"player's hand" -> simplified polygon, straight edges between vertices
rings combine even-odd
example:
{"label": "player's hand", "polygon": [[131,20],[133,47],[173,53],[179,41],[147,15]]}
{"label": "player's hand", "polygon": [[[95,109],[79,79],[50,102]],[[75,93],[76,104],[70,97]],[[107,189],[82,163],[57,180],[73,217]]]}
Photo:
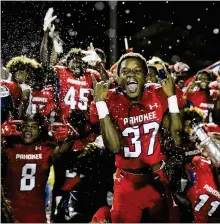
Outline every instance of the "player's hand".
{"label": "player's hand", "polygon": [[43,29],[45,32],[50,30],[51,28],[51,24],[57,17],[58,16],[53,16],[54,9],[53,8],[49,8],[45,16],[44,20]]}
{"label": "player's hand", "polygon": [[2,136],[6,137],[9,136],[21,136],[22,134],[23,133],[17,130],[17,126],[18,124],[22,124],[24,122],[21,120],[10,120],[5,122],[4,122],[1,127],[1,130]]}
{"label": "player's hand", "polygon": [[93,95],[95,102],[101,101],[105,101],[107,98],[108,90],[110,85],[110,81],[104,82],[105,81],[97,82],[97,81],[93,75],[91,75],[93,83],[93,88],[94,90]]}
{"label": "player's hand", "polygon": [[60,142],[64,141],[67,137],[68,139],[69,129],[65,124],[56,122],[52,124],[51,125],[51,133],[54,138],[59,142]]}
{"label": "player's hand", "polygon": [[79,158],[89,155],[90,155],[96,151],[101,149],[102,148],[98,147],[96,143],[94,142],[92,143],[87,144],[87,145],[83,150],[78,157]]}
{"label": "player's hand", "polygon": [[176,62],[178,63],[174,64],[173,68],[176,73],[180,73],[181,74],[183,72],[185,72],[189,70],[189,66],[186,64],[182,62]]}
{"label": "player's hand", "polygon": [[90,46],[87,47],[87,50],[90,51],[94,51],[95,50],[92,42],[91,41]]}
{"label": "player's hand", "polygon": [[94,50],[91,50],[87,51],[82,51],[83,54],[85,54],[85,57],[82,58],[83,61],[87,63],[91,66],[95,66],[100,63],[101,63],[102,60],[101,59],[98,55]]}
{"label": "player's hand", "polygon": [[68,123],[64,123],[54,122],[55,123],[51,124],[51,128],[50,126],[52,136],[59,142],[62,142],[70,136],[76,136],[78,134],[74,128]]}
{"label": "player's hand", "polygon": [[175,82],[173,78],[170,73],[166,72],[166,74],[167,78],[162,80],[163,79],[160,79],[157,75],[157,78],[161,85],[166,96],[169,97],[175,95],[176,90],[175,87]]}

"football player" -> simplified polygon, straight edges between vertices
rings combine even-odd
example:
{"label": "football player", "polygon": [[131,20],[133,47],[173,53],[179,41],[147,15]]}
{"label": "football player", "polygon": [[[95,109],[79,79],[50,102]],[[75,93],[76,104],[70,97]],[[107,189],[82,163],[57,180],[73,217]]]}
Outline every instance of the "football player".
{"label": "football player", "polygon": [[[46,223],[45,202],[45,187],[47,182],[51,164],[59,161],[60,155],[65,151],[65,147],[69,144],[68,139],[63,143],[63,147],[55,148],[48,137],[48,129],[45,123],[45,119],[37,113],[32,119],[28,118],[23,121],[10,120],[5,122],[2,126],[2,134],[4,142],[3,152],[4,170],[3,184],[7,193],[7,198],[11,203],[13,213],[16,221],[23,223]],[[16,128],[20,125],[19,129]]]}
{"label": "football player", "polygon": [[40,64],[34,59],[27,58],[26,56],[18,56],[20,57],[15,57],[13,58],[7,63],[6,67],[12,74],[12,81],[18,83],[22,90],[21,101],[20,105],[19,106],[19,119],[22,119],[23,116],[25,116],[30,100],[31,87],[30,86],[32,76],[35,72],[37,75]]}
{"label": "football player", "polygon": [[[181,139],[179,134],[182,128],[179,113],[177,98],[175,94],[175,88],[174,81],[171,76],[167,73],[167,79],[162,80],[158,78],[162,86],[151,91],[144,89],[145,80],[148,73],[147,63],[141,54],[133,53],[129,53],[122,56],[118,62],[117,69],[120,81],[121,92],[117,91],[112,91],[108,92],[108,83],[101,82],[97,84],[94,78],[94,98],[96,103],[91,105],[91,122],[97,122],[97,113],[99,118],[102,133],[104,142],[108,149],[116,154],[116,165],[117,169],[114,184],[114,195],[113,204],[111,212],[111,219],[113,223],[118,222],[140,222],[144,209],[148,209],[151,216],[158,222],[168,220],[169,212],[166,208],[173,207],[173,201],[167,190],[166,185],[168,182],[164,169],[164,161],[166,157],[162,152],[160,146],[160,129],[162,125],[171,131],[175,144],[180,146]],[[164,117],[165,113],[169,108],[169,114]],[[160,216],[157,215],[160,210]],[[180,104],[180,107],[184,106]]]}
{"label": "football player", "polygon": [[217,76],[215,73],[210,70],[202,70],[197,73],[197,74],[195,78],[189,85],[186,92],[186,98],[191,106],[196,107],[202,109],[204,114],[205,122],[209,122],[207,123],[213,122],[212,115],[212,113],[214,109],[214,105],[218,95],[218,90],[210,89],[209,86],[210,83],[216,80]]}
{"label": "football player", "polygon": [[[196,118],[198,123],[201,123],[203,120],[203,113],[199,110],[195,108],[185,109],[184,116],[184,128],[185,136],[189,142],[188,147],[189,151],[185,152],[185,155],[190,159],[186,159],[186,164],[185,169],[189,182],[185,190],[188,198],[192,205],[193,214],[194,218],[194,222],[199,223],[216,222],[220,222],[220,195],[218,175],[218,169],[214,167],[214,163],[202,156],[205,155],[210,159],[207,155],[207,151],[201,151],[202,147],[192,134],[192,120]],[[207,133],[220,133],[220,127],[216,125],[210,124],[206,124],[203,126]],[[220,151],[220,146],[218,142],[217,144]]]}

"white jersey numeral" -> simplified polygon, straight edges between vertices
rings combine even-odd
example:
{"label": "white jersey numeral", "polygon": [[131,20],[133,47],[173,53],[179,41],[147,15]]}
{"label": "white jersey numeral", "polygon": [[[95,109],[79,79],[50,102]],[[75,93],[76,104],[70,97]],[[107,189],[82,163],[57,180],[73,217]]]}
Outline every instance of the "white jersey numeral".
{"label": "white jersey numeral", "polygon": [[32,110],[32,114],[35,114],[41,112],[41,111],[45,106],[46,105],[36,104],[32,104],[31,106]]}
{"label": "white jersey numeral", "polygon": [[88,89],[80,88],[79,94],[79,98],[80,99],[76,100],[76,91],[74,87],[71,87],[67,93],[64,99],[64,101],[66,105],[70,105],[71,110],[72,109],[76,109],[75,108],[78,102],[78,106],[80,110],[87,110],[88,106],[88,96],[85,95],[89,94],[89,90]]}
{"label": "white jersey numeral", "polygon": [[[208,201],[209,197],[207,194],[203,194],[199,196],[200,202],[195,206],[195,210],[197,211],[201,211],[199,210],[204,206],[207,201]],[[208,216],[212,216],[212,215],[216,210],[220,204],[220,202],[218,201],[214,201],[209,205],[211,205],[211,209],[208,212]]]}
{"label": "white jersey numeral", "polygon": [[36,168],[36,164],[25,164],[22,169],[22,176],[20,184],[20,190],[23,191],[31,191],[35,186],[35,180]]}
{"label": "white jersey numeral", "polygon": [[[133,127],[129,127],[125,129],[122,133],[123,136],[127,137],[132,134],[134,137],[131,138],[131,142],[133,146],[134,144],[134,150],[130,151],[132,150],[128,147],[124,147],[124,156],[127,157],[135,158],[139,157],[142,151],[142,145],[140,139],[139,141],[140,135],[140,128],[139,126],[135,126]],[[159,124],[156,122],[153,122],[149,123],[143,124],[143,128],[144,134],[151,134],[149,145],[147,153],[148,156],[152,155],[154,152],[154,147],[157,133],[159,128]],[[151,131],[152,129],[154,130],[150,133],[150,129]]]}

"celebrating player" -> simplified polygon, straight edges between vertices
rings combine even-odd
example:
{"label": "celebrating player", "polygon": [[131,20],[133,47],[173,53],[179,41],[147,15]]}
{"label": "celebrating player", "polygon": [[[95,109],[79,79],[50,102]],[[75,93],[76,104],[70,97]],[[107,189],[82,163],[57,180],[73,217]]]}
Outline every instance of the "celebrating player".
{"label": "celebrating player", "polygon": [[[97,112],[93,103],[91,107],[91,121],[96,122],[98,118],[93,116],[98,112],[104,143],[111,151],[116,153],[116,163],[117,169],[114,187],[114,198],[111,213],[112,222],[140,222],[142,213],[144,209],[148,208],[152,218],[163,206],[164,201],[162,194],[166,196],[164,184],[168,182],[163,168],[166,157],[161,151],[160,144],[159,130],[162,125],[171,131],[175,145],[181,145],[181,140],[179,134],[181,130],[181,122],[179,116],[179,110],[176,96],[175,95],[175,86],[172,78],[169,73],[166,80],[160,80],[162,88],[156,88],[152,91],[144,90],[145,79],[148,72],[146,60],[140,54],[134,53],[128,53],[121,57],[118,63],[118,74],[120,78],[120,84],[122,92],[114,91],[108,92],[108,83],[100,82],[95,84],[94,98],[96,103]],[[164,114],[168,108],[170,113],[164,118]],[[162,214],[159,218],[166,219]],[[172,200],[170,200],[171,206],[172,208]],[[155,208],[159,209],[156,212]]]}

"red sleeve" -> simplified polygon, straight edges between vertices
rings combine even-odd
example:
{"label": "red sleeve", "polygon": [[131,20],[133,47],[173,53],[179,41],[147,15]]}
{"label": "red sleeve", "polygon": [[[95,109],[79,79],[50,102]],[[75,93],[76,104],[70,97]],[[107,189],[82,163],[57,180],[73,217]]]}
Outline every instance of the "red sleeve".
{"label": "red sleeve", "polygon": [[87,74],[91,75],[91,74],[95,77],[97,81],[101,81],[101,77],[100,73],[95,70],[91,69],[87,69],[86,72]]}
{"label": "red sleeve", "polygon": [[218,85],[217,81],[214,81],[209,84],[209,88],[214,90],[218,90]]}
{"label": "red sleeve", "polygon": [[[155,89],[156,91],[156,95],[157,93],[160,99],[163,111],[164,113],[167,110],[168,106],[168,100],[167,96],[164,93],[162,87],[160,87]],[[179,109],[183,108],[186,104],[187,100],[183,98],[183,92],[178,88],[180,87],[176,87],[176,93]]]}
{"label": "red sleeve", "polygon": [[192,80],[197,76],[195,75],[189,78],[185,81],[184,86],[187,87]]}
{"label": "red sleeve", "polygon": [[109,206],[104,206],[100,208],[94,215],[91,222],[94,223],[99,223],[108,222],[108,224],[111,220],[111,213],[110,211],[111,207]]}
{"label": "red sleeve", "polygon": [[95,101],[93,101],[90,105],[90,121],[92,124],[96,124],[99,123],[98,113],[96,107]]}
{"label": "red sleeve", "polygon": [[186,106],[187,101],[184,97],[184,94],[181,89],[177,86],[176,87],[176,94],[178,102],[179,109],[181,109],[185,106]]}
{"label": "red sleeve", "polygon": [[216,132],[220,133],[220,126],[217,126],[219,125],[212,123],[208,123],[210,124],[206,124],[204,127],[207,132]]}
{"label": "red sleeve", "polygon": [[20,87],[17,83],[14,83],[13,86],[12,90],[12,94],[14,98],[16,104],[20,103],[22,92],[22,91]]}

